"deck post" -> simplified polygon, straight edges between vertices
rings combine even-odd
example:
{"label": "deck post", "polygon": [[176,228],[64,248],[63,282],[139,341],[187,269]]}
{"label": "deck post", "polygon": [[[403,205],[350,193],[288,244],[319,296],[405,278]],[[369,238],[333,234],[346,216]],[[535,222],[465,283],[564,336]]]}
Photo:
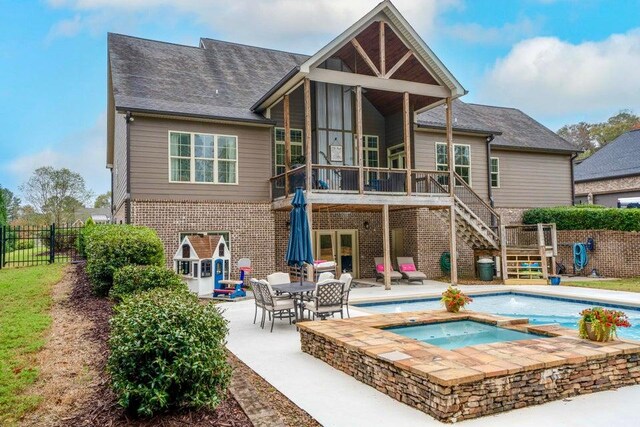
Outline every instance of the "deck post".
{"label": "deck post", "polygon": [[[313,230],[313,203],[307,203],[306,210],[308,224],[309,228],[309,232],[310,236],[309,237],[311,244],[312,248],[314,248],[314,243],[313,239],[314,235]],[[307,268],[309,274],[307,280],[311,281],[315,281],[315,265],[312,265]],[[311,251],[315,253],[315,249]]]}
{"label": "deck post", "polygon": [[284,150],[285,157],[284,161],[285,165],[285,197],[288,197],[290,192],[289,172],[291,167],[291,148],[290,125],[290,109],[289,94],[285,94],[283,100],[283,115],[285,138],[285,152]]}
{"label": "deck post", "polygon": [[403,133],[405,156],[406,180],[406,192],[409,196],[412,192],[412,183],[411,176],[412,178],[411,163],[411,131],[410,108],[410,96],[408,92],[404,92],[403,97]]}
{"label": "deck post", "polygon": [[451,284],[453,285],[457,285],[457,250],[456,246],[457,242],[456,223],[455,198],[454,155],[453,141],[452,120],[452,102],[451,97],[446,97],[446,134],[448,159],[449,179],[449,193],[452,199],[452,204],[450,208],[450,236]]}
{"label": "deck post", "polygon": [[305,115],[304,119],[305,121],[304,125],[305,151],[306,188],[307,194],[311,194],[312,190],[312,141],[311,118],[311,87],[309,78],[304,78],[304,101]]}
{"label": "deck post", "polygon": [[541,267],[542,271],[543,279],[548,280],[548,264],[546,254],[546,245],[544,235],[544,229],[542,223],[538,223],[537,226],[538,241],[539,251],[541,259]]}
{"label": "deck post", "polygon": [[501,276],[504,283],[508,279],[508,275],[507,250],[507,244],[506,225],[501,223],[500,243],[501,257]]}
{"label": "deck post", "polygon": [[384,203],[382,212],[383,228],[383,248],[384,270],[384,282],[385,290],[391,290],[391,274],[390,241],[389,218],[389,205],[385,204]]}
{"label": "deck post", "polygon": [[454,189],[455,185],[454,179],[455,163],[454,151],[453,142],[452,119],[452,102],[450,97],[446,97],[446,126],[447,160],[449,172],[449,194],[453,197],[455,193]]}
{"label": "deck post", "polygon": [[553,255],[551,259],[552,264],[551,269],[553,275],[557,274],[556,264],[557,250],[557,230],[556,223],[552,223],[551,226],[552,249],[552,255]]}
{"label": "deck post", "polygon": [[458,280],[457,273],[457,241],[456,224],[456,220],[455,203],[449,208],[450,214],[450,273],[451,285],[457,285]]}
{"label": "deck post", "polygon": [[356,137],[358,153],[358,165],[359,193],[363,195],[364,189],[364,172],[363,168],[364,164],[363,149],[364,142],[363,135],[362,103],[362,86],[356,86]]}

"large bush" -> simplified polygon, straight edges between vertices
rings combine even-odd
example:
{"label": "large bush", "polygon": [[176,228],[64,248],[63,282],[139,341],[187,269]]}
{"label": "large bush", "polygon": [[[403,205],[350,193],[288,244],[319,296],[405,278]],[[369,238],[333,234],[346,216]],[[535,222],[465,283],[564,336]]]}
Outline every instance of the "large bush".
{"label": "large bush", "polygon": [[527,224],[546,223],[556,223],[558,230],[564,230],[603,229],[609,230],[632,231],[640,231],[640,209],[626,209],[594,207],[556,207],[554,208],[537,208],[526,211],[523,216],[523,223]]}
{"label": "large bush", "polygon": [[76,247],[79,255],[85,258],[86,254],[86,244],[87,236],[92,230],[96,225],[92,218],[88,218],[82,229],[80,231],[76,243]]}
{"label": "large bush", "polygon": [[[53,241],[55,252],[65,252],[73,249],[76,245],[76,241],[79,235],[79,231],[74,228],[56,228]],[[50,249],[51,243],[51,232],[48,230],[44,230],[40,232],[40,240],[46,249]]]}
{"label": "large bush", "polygon": [[91,280],[94,292],[98,295],[107,296],[113,282],[113,276],[116,270],[126,265],[164,265],[164,253],[162,243],[154,230],[144,227],[128,225],[99,225],[92,228],[90,232],[85,234],[85,250],[87,261],[86,270]]}
{"label": "large bush", "polygon": [[131,412],[145,417],[172,408],[215,408],[223,398],[231,376],[231,369],[226,360],[225,339],[228,331],[227,322],[214,304],[200,304],[196,296],[185,290],[157,289],[135,295],[116,306],[114,315],[110,322],[111,330],[109,345],[111,350],[107,367],[111,377],[112,386],[118,397],[119,403]]}
{"label": "large bush", "polygon": [[178,288],[187,289],[186,283],[173,271],[162,266],[154,266],[156,265],[144,266],[128,265],[117,270],[114,275],[113,282],[113,286],[109,292],[109,296],[117,300],[121,300],[128,295],[157,288]]}

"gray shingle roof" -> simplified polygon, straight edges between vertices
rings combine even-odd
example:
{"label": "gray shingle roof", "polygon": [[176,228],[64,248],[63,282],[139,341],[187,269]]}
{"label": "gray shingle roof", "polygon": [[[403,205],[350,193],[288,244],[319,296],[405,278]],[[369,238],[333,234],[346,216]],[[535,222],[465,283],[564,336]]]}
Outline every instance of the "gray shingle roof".
{"label": "gray shingle roof", "polygon": [[202,39],[200,47],[186,46],[109,33],[108,46],[116,108],[171,113],[207,117],[226,118],[251,121],[265,121],[264,116],[251,112],[250,107],[289,71],[306,60],[307,56],[207,39]]}
{"label": "gray shingle roof", "polygon": [[632,175],[640,175],[640,129],[627,132],[621,135],[580,163],[575,166],[574,173],[574,177],[575,181],[585,181],[618,177]]}
{"label": "gray shingle roof", "polygon": [[[578,151],[575,146],[518,109],[466,103],[458,99],[453,101],[453,128],[462,131],[473,131],[490,134],[496,134],[491,146],[519,149],[560,151]],[[445,109],[442,105],[419,114],[417,118],[418,125],[426,127],[444,128],[446,124],[445,119]]]}

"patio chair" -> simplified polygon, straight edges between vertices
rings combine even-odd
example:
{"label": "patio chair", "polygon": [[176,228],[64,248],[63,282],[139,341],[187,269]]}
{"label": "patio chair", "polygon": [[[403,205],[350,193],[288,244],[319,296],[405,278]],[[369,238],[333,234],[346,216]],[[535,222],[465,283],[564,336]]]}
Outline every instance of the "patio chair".
{"label": "patio chair", "polygon": [[[375,267],[375,272],[376,282],[379,280],[384,280],[384,261],[383,257],[374,257]],[[392,282],[397,282],[403,278],[401,273],[393,269],[393,266],[391,266],[390,276]]]}
{"label": "patio chair", "polygon": [[290,325],[292,317],[294,317],[294,300],[287,298],[274,298],[271,293],[270,288],[268,283],[258,282],[264,303],[261,326],[264,330],[265,315],[266,311],[270,314],[271,324],[270,332],[272,332],[275,321],[276,318],[281,319],[288,318]]}
{"label": "patio chair", "polygon": [[335,277],[334,273],[330,272],[322,272],[318,277],[317,281],[319,282],[323,282],[323,281],[335,279]]}
{"label": "patio chair", "polygon": [[337,271],[337,265],[335,261],[323,261],[325,262],[318,263],[314,265],[314,280],[317,282],[320,275],[324,272],[330,272],[335,275]]}
{"label": "patio chair", "polygon": [[426,274],[422,272],[418,271],[416,267],[412,257],[397,257],[397,262],[399,270],[403,277],[410,282],[416,281],[421,282],[427,278]]}
{"label": "patio chair", "polygon": [[307,310],[313,315],[313,319],[315,320],[316,316],[323,320],[335,313],[340,313],[342,319],[343,317],[342,308],[343,302],[343,291],[344,285],[342,282],[335,280],[325,280],[327,281],[317,283],[315,290],[310,300],[303,302],[303,308]]}
{"label": "patio chair", "polygon": [[349,307],[348,302],[349,304],[349,297],[352,281],[352,275],[348,273],[344,273],[340,276],[339,281],[343,283],[343,299],[342,301],[343,307],[346,307],[347,317],[350,318]]}
{"label": "patio chair", "polygon": [[256,279],[251,278],[250,282],[253,290],[255,306],[254,319],[253,323],[255,324],[257,319],[257,314],[258,308],[264,310],[264,301],[261,290],[260,282]]}
{"label": "patio chair", "polygon": [[277,272],[271,274],[267,276],[267,281],[269,285],[274,286],[272,285],[286,284],[291,283],[291,279],[289,274],[282,272]]}

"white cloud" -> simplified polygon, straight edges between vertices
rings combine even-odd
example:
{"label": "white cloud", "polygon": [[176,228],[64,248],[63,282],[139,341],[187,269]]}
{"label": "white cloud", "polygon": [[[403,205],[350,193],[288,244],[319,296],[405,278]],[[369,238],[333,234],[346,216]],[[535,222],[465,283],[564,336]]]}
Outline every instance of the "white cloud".
{"label": "white cloud", "polygon": [[541,24],[540,20],[533,20],[529,18],[524,18],[512,23],[506,23],[499,27],[487,27],[476,23],[460,24],[451,25],[443,30],[446,35],[473,44],[511,44],[527,37],[530,37],[540,30]]}
{"label": "white cloud", "polygon": [[602,41],[571,44],[554,37],[541,37],[529,39],[516,44],[504,58],[499,59],[487,73],[480,87],[479,97],[482,101],[518,107],[537,117],[551,119],[579,113],[587,117],[610,114],[624,108],[640,110],[640,80],[634,77],[640,67],[640,28],[621,34],[615,34]]}
{"label": "white cloud", "polygon": [[105,168],[106,144],[106,112],[102,112],[92,126],[73,133],[54,144],[37,151],[14,158],[3,165],[9,173],[13,174],[16,182],[24,183],[38,167],[51,166],[58,168],[65,167],[82,175],[87,183],[88,188],[97,194],[104,193],[110,189],[110,172]]}
{"label": "white cloud", "polygon": [[[111,30],[115,27],[130,32],[134,27],[122,29],[123,19],[131,25],[149,20],[175,20],[177,16],[191,17],[198,23],[209,28],[218,36],[235,41],[289,49],[297,49],[309,52],[320,47],[352,24],[376,5],[380,0],[320,0],[310,1],[288,0],[236,0],[232,2],[225,0],[184,0],[180,1],[170,0],[48,0],[52,7],[68,9],[80,16],[79,20],[56,25],[51,31],[58,36],[65,36],[64,32],[55,27],[72,27],[74,31],[79,24],[85,31],[95,32],[97,28]],[[421,1],[407,0],[397,0],[393,3],[408,19],[420,34],[426,37],[433,28],[437,15],[444,10],[462,6],[462,0],[425,0]],[[69,35],[74,35],[78,32],[68,31]]]}

